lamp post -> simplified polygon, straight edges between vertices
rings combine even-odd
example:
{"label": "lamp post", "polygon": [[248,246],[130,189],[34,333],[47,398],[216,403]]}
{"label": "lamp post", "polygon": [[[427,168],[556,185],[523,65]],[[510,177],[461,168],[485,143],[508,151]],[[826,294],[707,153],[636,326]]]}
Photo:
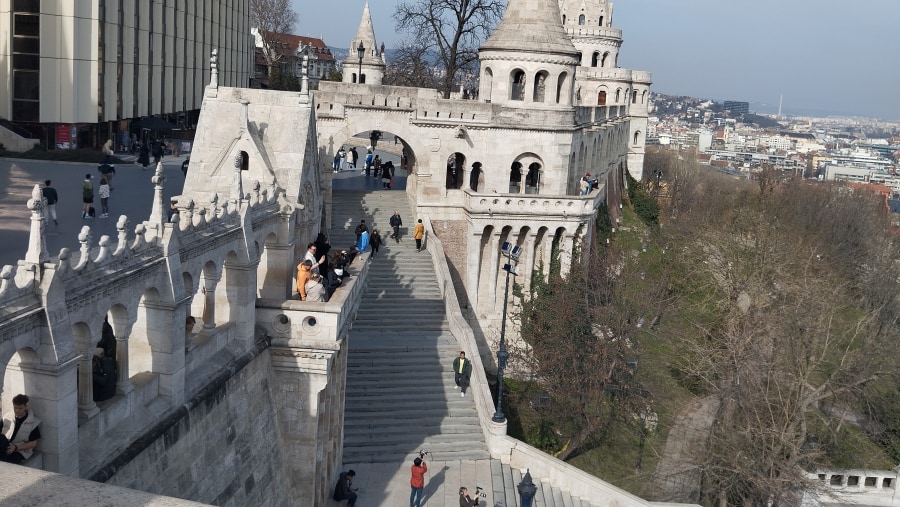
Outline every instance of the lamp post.
{"label": "lamp post", "polygon": [[504,242],[501,248],[502,254],[509,259],[509,262],[504,264],[503,269],[506,273],[504,296],[499,349],[497,354],[498,364],[498,377],[497,398],[495,414],[492,417],[492,421],[499,423],[505,422],[505,416],[502,410],[502,401],[503,379],[504,372],[509,355],[506,347],[505,334],[507,315],[507,308],[510,274],[517,275],[517,263],[522,251],[521,247],[513,245],[509,242]]}
{"label": "lamp post", "polygon": [[517,486],[520,496],[520,507],[531,507],[533,499],[536,493],[537,489],[530,475],[530,471],[526,469],[526,473],[521,482]]}
{"label": "lamp post", "polygon": [[361,68],[362,62],[365,52],[365,48],[361,40],[357,48],[359,63],[358,73],[357,78],[357,83],[360,84],[362,83],[362,75]]}

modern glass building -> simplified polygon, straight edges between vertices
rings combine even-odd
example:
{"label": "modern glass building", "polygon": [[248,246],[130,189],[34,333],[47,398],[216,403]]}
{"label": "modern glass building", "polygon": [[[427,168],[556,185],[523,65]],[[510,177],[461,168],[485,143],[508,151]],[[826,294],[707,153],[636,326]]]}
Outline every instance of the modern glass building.
{"label": "modern glass building", "polygon": [[164,114],[177,123],[180,115],[200,108],[204,86],[210,81],[210,51],[218,49],[218,83],[227,86],[248,86],[253,62],[253,40],[250,34],[249,0],[0,0],[0,116],[28,129],[51,146],[56,130],[69,128],[76,133],[79,145],[99,145],[129,128],[128,120]]}

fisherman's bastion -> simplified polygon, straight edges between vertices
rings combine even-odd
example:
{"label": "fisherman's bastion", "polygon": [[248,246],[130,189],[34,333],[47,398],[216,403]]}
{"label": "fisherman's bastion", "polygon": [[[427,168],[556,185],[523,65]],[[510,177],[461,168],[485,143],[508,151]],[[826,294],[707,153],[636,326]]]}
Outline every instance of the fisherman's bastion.
{"label": "fisherman's bastion", "polygon": [[[317,91],[286,92],[218,86],[217,55],[213,55],[188,173],[170,219],[162,166],[148,182],[155,194],[146,216],[117,218],[117,237],[93,235],[89,224],[59,253],[45,248],[46,221],[39,186],[27,204],[32,223],[25,258],[0,272],[0,354],[4,418],[8,419],[12,395],[25,392],[42,422],[40,444],[24,468],[0,463],[5,484],[0,498],[11,505],[119,505],[328,506],[339,471],[355,468],[361,506],[406,505],[409,462],[425,447],[432,453],[425,504],[457,506],[459,485],[485,487],[487,503],[496,507],[523,505],[520,485],[533,481],[534,506],[660,506],[619,489],[506,435],[506,421],[498,422],[485,369],[493,371],[504,295],[503,242],[522,247],[517,280],[526,289],[535,270],[547,277],[555,255],[563,277],[583,268],[572,254],[591,238],[594,218],[602,205],[616,219],[627,172],[641,180],[651,74],[617,67],[622,33],[612,26],[612,4],[602,0],[510,0],[501,23],[480,48],[480,87],[475,98],[441,98],[435,90],[381,85],[385,67],[367,5],[344,67],[344,83],[321,81]],[[324,303],[297,299],[296,266],[321,231],[336,249],[353,243],[355,226],[362,218],[384,229],[394,209],[400,210],[407,231],[421,218],[427,231],[423,252],[390,240],[377,259],[363,252],[349,266],[351,277]],[[361,133],[378,130],[405,155],[406,191],[341,192],[332,164],[335,153]],[[106,320],[116,339],[116,395],[106,401],[93,401],[92,358]],[[469,350],[474,372],[469,395],[454,391],[450,363],[459,350]],[[582,196],[578,184],[587,172],[599,179],[599,187]],[[355,48],[370,48],[360,63]]]}

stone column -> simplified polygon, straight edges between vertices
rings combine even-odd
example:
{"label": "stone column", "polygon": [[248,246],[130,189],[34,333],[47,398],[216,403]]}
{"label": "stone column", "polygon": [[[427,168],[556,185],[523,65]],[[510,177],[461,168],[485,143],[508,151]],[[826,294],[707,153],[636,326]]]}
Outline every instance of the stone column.
{"label": "stone column", "polygon": [[530,289],[531,283],[531,275],[535,267],[536,247],[536,235],[533,231],[528,233],[522,247],[525,255],[524,262],[520,263],[519,277],[525,293],[527,294]]}
{"label": "stone column", "polygon": [[572,262],[572,255],[575,238],[574,234],[567,232],[565,232],[559,243],[560,249],[560,274],[563,279],[568,279],[571,270]]}
{"label": "stone column", "polygon": [[491,314],[496,314],[497,298],[497,284],[500,243],[500,233],[496,232],[491,235],[488,249],[489,253],[488,258],[484,261],[488,264],[486,267],[488,274],[483,280],[487,282],[483,284],[487,296],[484,300],[486,304],[490,308],[484,308],[481,313],[484,314],[489,310]]}
{"label": "stone column", "polygon": [[216,304],[215,291],[218,279],[204,278],[204,285],[201,290],[201,291],[204,296],[204,303],[202,315],[203,325],[203,329],[211,329],[215,328],[215,308]]}
{"label": "stone column", "polygon": [[245,341],[248,350],[253,344],[255,320],[256,280],[258,262],[253,262],[245,265],[239,265],[225,264],[224,268],[226,275],[225,298],[219,298],[220,304],[227,305],[227,320],[235,326],[235,335],[236,339]]}
{"label": "stone column", "polygon": [[31,386],[28,394],[30,398],[29,406],[41,421],[41,438],[37,448],[42,454],[43,470],[75,477],[79,477],[78,418],[73,416],[80,407],[80,392],[76,392],[76,380],[80,358],[76,356],[57,365],[46,365],[21,363],[18,365],[27,377]]}
{"label": "stone column", "polygon": [[117,336],[116,339],[117,344],[116,351],[117,374],[116,389],[123,394],[129,394],[134,388],[129,376],[129,353],[128,348],[129,342],[128,337]]}
{"label": "stone column", "polygon": [[100,412],[93,399],[92,376],[92,355],[89,353],[81,356],[78,362],[78,378],[77,382],[78,386],[77,394],[78,404],[78,410],[89,418]]}
{"label": "stone column", "polygon": [[470,232],[469,236],[471,244],[477,245],[477,248],[468,250],[478,252],[474,256],[475,265],[470,264],[467,270],[467,277],[465,289],[467,293],[471,308],[474,310],[478,309],[479,275],[483,265],[482,234],[483,230],[473,232],[473,227],[470,225]]}

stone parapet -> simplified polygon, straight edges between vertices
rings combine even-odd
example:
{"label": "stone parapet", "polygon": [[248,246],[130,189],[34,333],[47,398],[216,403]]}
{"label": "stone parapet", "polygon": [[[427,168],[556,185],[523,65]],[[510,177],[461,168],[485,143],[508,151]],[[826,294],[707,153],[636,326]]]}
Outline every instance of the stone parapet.
{"label": "stone parapet", "polygon": [[837,469],[823,470],[807,474],[807,479],[819,482],[819,487],[804,493],[803,506],[824,505],[856,505],[872,507],[885,507],[897,505],[898,481],[900,474],[894,470]]}

